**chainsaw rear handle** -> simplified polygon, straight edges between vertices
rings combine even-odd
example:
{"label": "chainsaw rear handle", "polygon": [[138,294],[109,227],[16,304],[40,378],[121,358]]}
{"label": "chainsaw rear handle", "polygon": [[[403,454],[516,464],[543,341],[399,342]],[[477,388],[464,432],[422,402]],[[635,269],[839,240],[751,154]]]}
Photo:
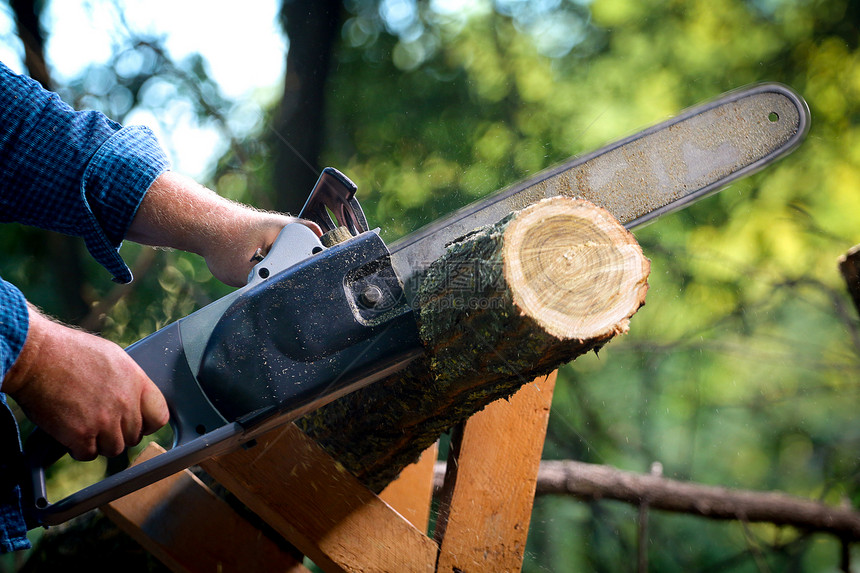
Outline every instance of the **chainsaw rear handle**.
{"label": "chainsaw rear handle", "polygon": [[29,521],[27,513],[31,508],[43,509],[49,505],[46,486],[45,469],[51,466],[67,453],[66,448],[41,428],[37,427],[28,435],[23,452],[24,467],[22,468],[24,475],[20,476],[19,482],[22,488],[23,507],[25,514],[25,520]]}
{"label": "chainsaw rear handle", "polygon": [[[299,214],[299,218],[310,220],[320,225],[324,233],[334,230],[338,226],[346,227],[352,235],[356,236],[369,229],[364,213],[355,195],[357,187],[350,179],[336,169],[327,166],[322,172],[304,206]],[[337,226],[332,219],[330,213],[335,215]]]}

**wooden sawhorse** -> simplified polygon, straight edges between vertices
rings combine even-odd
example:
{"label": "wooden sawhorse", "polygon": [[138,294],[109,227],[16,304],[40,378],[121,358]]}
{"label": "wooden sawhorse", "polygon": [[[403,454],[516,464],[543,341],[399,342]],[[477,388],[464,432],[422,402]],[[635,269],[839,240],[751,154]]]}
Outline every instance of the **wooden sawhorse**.
{"label": "wooden sawhorse", "polygon": [[[511,399],[496,401],[467,420],[452,448],[433,538],[428,537],[436,448],[431,448],[378,496],[365,487],[292,423],[259,438],[255,447],[207,460],[201,467],[300,552],[298,556],[264,534],[186,470],[103,507],[106,514],[174,572],[309,571],[302,563],[302,554],[326,572],[496,572],[521,571],[537,479],[556,377],[554,373],[524,385]],[[159,454],[159,448],[151,444],[138,459]]]}

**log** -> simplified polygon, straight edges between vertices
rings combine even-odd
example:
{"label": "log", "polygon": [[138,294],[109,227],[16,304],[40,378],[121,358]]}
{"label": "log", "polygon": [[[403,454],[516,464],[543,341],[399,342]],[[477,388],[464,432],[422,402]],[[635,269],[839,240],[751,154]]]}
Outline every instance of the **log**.
{"label": "log", "polygon": [[591,350],[596,351],[616,335],[627,332],[630,318],[644,304],[650,265],[633,236],[605,210],[583,200],[555,196],[511,214],[495,224],[476,230],[450,245],[443,256],[432,263],[417,292],[415,313],[425,354],[404,371],[343,398],[302,418],[297,424],[372,491],[379,491],[448,429],[497,399],[509,397],[522,385]]}

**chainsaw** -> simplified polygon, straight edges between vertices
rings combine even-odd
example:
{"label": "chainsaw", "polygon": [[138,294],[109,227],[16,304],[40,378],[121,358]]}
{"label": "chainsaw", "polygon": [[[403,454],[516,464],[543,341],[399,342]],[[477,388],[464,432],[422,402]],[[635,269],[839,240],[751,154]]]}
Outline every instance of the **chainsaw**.
{"label": "chainsaw", "polygon": [[583,198],[606,209],[631,230],[688,205],[765,166],[799,146],[808,130],[810,118],[806,101],[784,85],[770,83],[743,88],[687,110],[673,118],[586,155],[577,157],[482,199],[386,246],[377,229],[370,229],[356,196],[356,185],[334,168],[324,169],[298,217],[316,222],[325,233],[320,237],[302,223],[285,225],[267,253],[260,253],[246,285],[137,342],[125,349],[162,391],[169,406],[173,445],[167,452],[119,472],[51,504],[48,500],[44,470],[66,452],[38,428],[26,441],[24,449],[23,504],[28,527],[59,524],[209,458],[254,445],[254,438],[347,394],[397,372],[422,354],[413,305],[423,272],[456,239],[542,199],[559,195]]}

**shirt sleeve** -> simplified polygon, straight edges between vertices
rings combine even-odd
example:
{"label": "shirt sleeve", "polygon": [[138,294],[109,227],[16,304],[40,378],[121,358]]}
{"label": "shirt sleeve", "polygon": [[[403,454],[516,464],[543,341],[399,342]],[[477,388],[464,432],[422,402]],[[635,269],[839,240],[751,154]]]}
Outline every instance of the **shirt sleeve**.
{"label": "shirt sleeve", "polygon": [[75,111],[32,79],[15,74],[0,62],[0,101],[4,114],[0,127],[0,221],[12,221],[81,237],[94,258],[112,273],[116,282],[130,282],[132,274],[119,255],[118,250],[144,195],[153,181],[169,167],[169,160],[150,130],[142,126],[123,127],[96,111]]}
{"label": "shirt sleeve", "polygon": [[[4,394],[0,393],[0,554],[29,548],[30,544],[27,535],[27,529],[23,516],[19,486],[8,479],[18,471],[17,462],[19,458],[20,444],[15,417],[7,406]],[[27,337],[29,314],[24,296],[16,287],[0,279],[0,370],[0,383],[17,358]]]}
{"label": "shirt sleeve", "polygon": [[[7,282],[0,279],[0,375],[4,376],[15,362],[24,344],[28,330],[29,313],[24,296],[16,287]],[[0,384],[2,384],[2,378],[0,378]]]}

